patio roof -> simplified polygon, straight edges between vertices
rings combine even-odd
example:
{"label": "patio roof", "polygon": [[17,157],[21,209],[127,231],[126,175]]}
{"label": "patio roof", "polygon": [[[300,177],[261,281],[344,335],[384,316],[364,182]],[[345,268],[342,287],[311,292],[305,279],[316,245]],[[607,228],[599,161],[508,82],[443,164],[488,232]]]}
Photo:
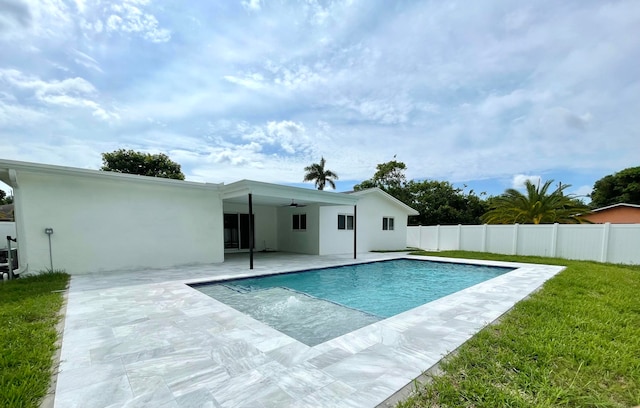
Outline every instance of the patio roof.
{"label": "patio roof", "polygon": [[222,197],[225,202],[238,203],[246,204],[248,194],[252,194],[253,201],[253,205],[282,206],[290,205],[292,202],[303,205],[313,204],[324,205],[355,205],[359,198],[343,193],[329,192],[297,187],[280,185],[254,181],[250,180],[242,180],[240,181],[224,185]]}

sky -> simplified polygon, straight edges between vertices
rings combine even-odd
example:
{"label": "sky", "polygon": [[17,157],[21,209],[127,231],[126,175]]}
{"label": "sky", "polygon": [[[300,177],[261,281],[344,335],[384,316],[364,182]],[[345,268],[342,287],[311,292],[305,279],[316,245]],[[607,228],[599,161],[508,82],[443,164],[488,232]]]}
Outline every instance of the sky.
{"label": "sky", "polygon": [[187,180],[218,183],[248,179],[314,188],[312,183],[302,184],[304,167],[326,158],[326,167],[339,175],[336,191],[346,191],[375,174],[377,164],[395,159],[407,165],[407,179],[447,181],[467,191],[496,195],[529,179],[551,180],[572,185],[567,191],[580,196],[588,195],[597,179],[640,163],[640,1],[571,0],[505,1],[269,0],[170,1],[166,0],[0,0],[0,158],[93,169],[101,168],[101,153],[121,148],[165,154],[181,165]]}

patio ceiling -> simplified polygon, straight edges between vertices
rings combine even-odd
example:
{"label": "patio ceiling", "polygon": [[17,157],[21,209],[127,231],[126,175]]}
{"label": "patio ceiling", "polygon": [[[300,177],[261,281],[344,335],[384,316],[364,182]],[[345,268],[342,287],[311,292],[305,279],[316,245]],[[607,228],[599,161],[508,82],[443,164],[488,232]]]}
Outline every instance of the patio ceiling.
{"label": "patio ceiling", "polygon": [[246,204],[248,199],[248,194],[252,194],[253,205],[278,206],[285,206],[289,205],[293,202],[297,204],[304,205],[316,204],[317,205],[354,205],[358,202],[358,197],[348,195],[343,193],[329,192],[296,187],[259,182],[248,180],[243,180],[225,185],[222,189],[222,195],[224,202],[233,203]]}

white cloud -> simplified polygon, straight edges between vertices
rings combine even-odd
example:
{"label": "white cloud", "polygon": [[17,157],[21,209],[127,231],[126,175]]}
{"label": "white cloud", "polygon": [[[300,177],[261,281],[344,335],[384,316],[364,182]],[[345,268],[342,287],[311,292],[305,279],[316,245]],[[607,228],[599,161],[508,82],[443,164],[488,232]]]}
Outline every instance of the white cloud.
{"label": "white cloud", "polygon": [[23,127],[27,125],[41,125],[48,122],[48,115],[35,109],[21,105],[11,101],[7,103],[0,99],[0,125],[6,129],[13,127]]}
{"label": "white cloud", "polygon": [[588,196],[592,193],[593,189],[593,185],[583,185],[576,188],[572,188],[572,194],[578,197],[579,198],[583,199],[583,201],[588,202],[591,200]]}
{"label": "white cloud", "polygon": [[226,75],[222,78],[232,83],[240,85],[250,89],[255,89],[255,90],[264,88],[264,78],[261,74],[257,73],[248,74],[243,77],[239,77],[230,75]]}
{"label": "white cloud", "polygon": [[105,73],[100,67],[99,62],[87,54],[73,48],[70,53],[75,63],[96,71],[101,73]]}
{"label": "white cloud", "polygon": [[256,160],[256,153],[261,150],[261,145],[255,142],[243,145],[238,145],[233,148],[214,149],[209,155],[214,163],[228,163],[234,166],[243,166],[248,165],[252,167],[262,167],[259,160]]}
{"label": "white cloud", "polygon": [[[59,80],[46,81],[34,76],[25,75],[18,70],[8,69],[0,69],[0,80],[19,90],[31,90],[36,99],[44,103],[61,107],[66,107],[87,108],[91,110],[93,115],[103,120],[115,119],[119,116],[115,113],[110,113],[97,102],[94,99],[98,93],[95,87],[83,78],[78,77]],[[19,104],[14,96],[15,104]]]}
{"label": "white cloud", "polygon": [[314,145],[304,125],[293,121],[284,120],[282,121],[270,121],[263,125],[255,126],[240,122],[232,132],[240,136],[244,140],[250,141],[252,146],[262,146],[262,150],[268,148],[276,154],[278,149],[289,155],[301,154],[305,155],[312,151]]}
{"label": "white cloud", "polygon": [[530,175],[518,174],[513,176],[512,181],[512,188],[517,189],[523,189],[526,181],[529,181],[535,185],[539,185],[542,179],[541,176],[535,175]]}
{"label": "white cloud", "polygon": [[31,20],[28,31],[20,31],[15,34],[24,38],[34,34],[37,38],[48,40],[62,36],[66,36],[72,29],[73,22],[69,8],[66,3],[58,0],[40,0],[38,1],[28,1],[27,3]]}
{"label": "white cloud", "polygon": [[140,9],[137,5],[145,5],[149,2],[139,2],[130,0],[120,4],[112,5],[111,10],[112,14],[107,18],[106,25],[107,31],[114,32],[137,33],[141,34],[144,38],[154,42],[168,42],[171,38],[171,31],[159,27],[159,23],[155,16]]}
{"label": "white cloud", "polygon": [[244,8],[250,11],[259,11],[261,8],[261,0],[243,0],[241,3]]}
{"label": "white cloud", "polygon": [[413,109],[412,103],[408,99],[390,100],[368,100],[355,101],[343,100],[340,104],[345,107],[359,113],[364,119],[373,121],[381,124],[390,125],[406,123],[409,119],[409,115]]}
{"label": "white cloud", "polygon": [[83,13],[85,12],[86,8],[86,0],[74,0],[75,3],[77,8],[78,12]]}
{"label": "white cloud", "polygon": [[533,103],[547,103],[551,96],[550,92],[531,92],[521,89],[515,89],[507,94],[501,95],[491,94],[482,102],[478,108],[479,113],[486,116],[492,117],[500,115],[506,111],[508,111],[519,108],[526,104]]}
{"label": "white cloud", "polygon": [[280,145],[288,154],[295,154],[300,147],[306,147],[308,140],[304,126],[298,123],[290,121],[282,121],[278,122],[272,121],[267,123],[266,130],[271,140],[280,144]]}
{"label": "white cloud", "polygon": [[315,86],[321,85],[326,82],[324,76],[316,70],[304,65],[291,66],[293,67],[282,66],[278,67],[270,66],[270,70],[275,70],[276,75],[273,81],[275,85],[283,87],[286,89],[295,90],[303,89]]}
{"label": "white cloud", "polygon": [[46,81],[34,76],[26,75],[15,69],[0,69],[0,79],[17,88],[34,90],[37,97],[42,100],[51,95],[80,94],[92,94],[97,91],[92,84],[82,78],[77,77],[73,78],[68,78],[61,81],[59,80]]}

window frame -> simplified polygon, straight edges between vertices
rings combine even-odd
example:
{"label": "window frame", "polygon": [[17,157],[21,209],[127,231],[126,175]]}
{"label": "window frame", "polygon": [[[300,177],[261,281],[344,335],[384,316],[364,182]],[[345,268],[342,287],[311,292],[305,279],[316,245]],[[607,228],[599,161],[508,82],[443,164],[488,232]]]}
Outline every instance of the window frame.
{"label": "window frame", "polygon": [[295,213],[297,214],[292,214],[292,230],[295,231],[306,231],[307,229],[307,214],[305,213]]}
{"label": "window frame", "polygon": [[393,231],[395,230],[395,226],[394,217],[387,216],[383,216],[382,219],[382,230],[385,231]]}
{"label": "window frame", "polygon": [[[354,230],[354,215],[352,214],[338,214],[337,223],[337,229],[343,231],[345,231]],[[343,219],[342,228],[341,225],[341,221],[340,223],[341,218]]]}

